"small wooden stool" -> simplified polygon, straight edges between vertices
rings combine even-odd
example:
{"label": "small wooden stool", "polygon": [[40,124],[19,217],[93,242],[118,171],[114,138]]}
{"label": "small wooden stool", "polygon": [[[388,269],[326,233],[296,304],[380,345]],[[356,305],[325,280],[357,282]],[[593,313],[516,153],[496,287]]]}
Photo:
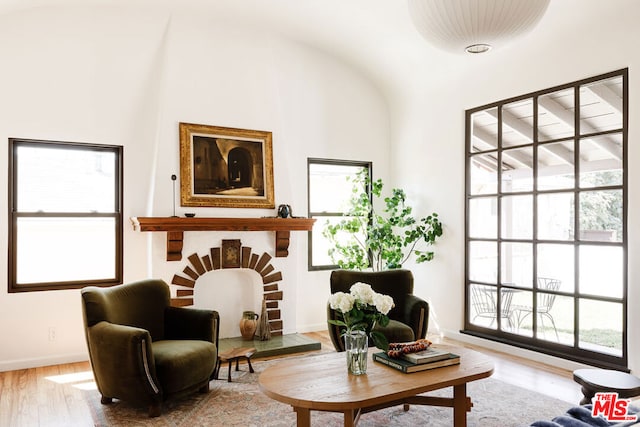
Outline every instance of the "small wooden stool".
{"label": "small wooden stool", "polygon": [[582,392],[584,396],[580,402],[581,406],[592,402],[592,398],[599,392],[616,392],[620,398],[630,398],[640,395],[640,379],[628,373],[613,370],[599,369],[579,369],[573,372],[573,379],[582,386]]}
{"label": "small wooden stool", "polygon": [[235,370],[238,371],[239,369],[239,358],[245,358],[248,364],[250,373],[254,373],[254,370],[251,364],[250,359],[257,350],[254,348],[234,348],[218,355],[218,363],[214,375],[214,379],[218,379],[219,370],[222,363],[228,361],[228,376],[227,381],[231,383],[231,370],[232,364],[235,360]]}

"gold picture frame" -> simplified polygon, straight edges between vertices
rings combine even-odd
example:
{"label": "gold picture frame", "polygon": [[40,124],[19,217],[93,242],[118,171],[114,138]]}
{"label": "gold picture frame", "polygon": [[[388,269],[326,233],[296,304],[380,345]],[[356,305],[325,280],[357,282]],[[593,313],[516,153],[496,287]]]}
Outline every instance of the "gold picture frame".
{"label": "gold picture frame", "polygon": [[274,208],[273,164],[272,153],[272,133],[267,131],[251,130],[186,123],[179,123],[180,145],[180,174],[181,206],[206,207],[255,208]]}

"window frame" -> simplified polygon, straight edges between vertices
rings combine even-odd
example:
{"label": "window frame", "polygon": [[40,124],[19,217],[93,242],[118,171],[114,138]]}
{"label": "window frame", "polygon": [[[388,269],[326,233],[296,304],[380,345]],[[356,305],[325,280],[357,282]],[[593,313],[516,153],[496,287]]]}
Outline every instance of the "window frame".
{"label": "window frame", "polygon": [[[123,216],[122,212],[123,202],[123,147],[113,145],[41,140],[18,138],[9,138],[8,147],[8,293],[20,292],[77,289],[90,285],[103,287],[121,284],[123,276]],[[40,282],[24,284],[17,283],[17,245],[19,237],[17,224],[19,218],[113,218],[115,222],[115,250],[114,257],[115,277],[89,280],[79,280]],[[17,210],[18,203],[17,150],[21,146],[37,146],[69,150],[94,151],[109,152],[115,154],[114,205],[115,210],[111,212],[21,212]]]}
{"label": "window frame", "polygon": [[[611,369],[628,369],[628,344],[627,340],[628,322],[628,220],[628,82],[628,68],[604,74],[474,108],[465,112],[465,265],[465,283],[464,326],[463,333],[579,362]],[[609,134],[615,132],[622,134],[622,184],[596,187],[596,191],[617,190],[622,191],[622,242],[606,242],[590,241],[579,236],[580,225],[578,215],[574,215],[574,235],[572,239],[561,243],[573,245],[575,255],[574,266],[576,283],[573,292],[562,291],[548,292],[555,295],[573,298],[574,312],[573,332],[575,337],[573,345],[562,344],[537,338],[515,334],[502,329],[503,320],[498,315],[496,328],[492,329],[472,323],[471,314],[472,299],[471,286],[489,286],[497,289],[497,303],[499,307],[502,291],[513,288],[507,283],[502,283],[500,276],[500,249],[503,243],[519,242],[532,243],[534,248],[539,244],[554,243],[554,240],[542,239],[535,234],[529,239],[506,238],[501,235],[500,228],[503,220],[500,205],[502,197],[530,193],[535,199],[539,195],[549,194],[570,193],[574,195],[574,207],[579,208],[579,195],[595,189],[580,186],[578,173],[574,178],[574,187],[567,189],[538,189],[538,173],[533,173],[533,187],[532,191],[506,192],[500,188],[502,180],[501,162],[502,152],[512,147],[502,145],[502,106],[529,98],[533,99],[533,147],[568,140],[575,141],[576,148],[582,139],[588,136]],[[621,247],[622,253],[622,297],[597,296],[579,292],[579,266],[578,251],[585,245]],[[623,84],[622,93],[622,127],[613,131],[607,130],[592,133],[579,131],[581,126],[579,90],[582,86],[620,76]],[[622,316],[622,348],[620,356],[587,349],[580,346],[580,300],[621,303]],[[498,163],[496,182],[499,189],[489,194],[471,194],[471,175],[473,152],[472,138],[473,114],[496,107],[498,124],[496,147],[491,151]],[[575,100],[573,116],[575,121],[573,136],[549,140],[537,140],[538,98],[559,91],[573,88]],[[497,238],[486,238],[470,237],[470,200],[496,196],[498,201],[497,216]],[[470,242],[484,242],[497,243],[497,284],[485,283],[470,279]],[[532,255],[534,283],[537,276],[536,267],[538,256],[534,250]],[[532,214],[534,227],[537,222],[537,209],[534,201]],[[577,149],[574,153],[576,165],[574,170],[579,173],[580,168]],[[534,305],[540,290],[536,287],[532,287]]]}
{"label": "window frame", "polygon": [[[307,158],[307,210],[309,218],[326,217],[340,217],[344,216],[345,212],[316,212],[311,210],[311,186],[310,173],[311,165],[315,164],[344,166],[359,167],[366,168],[368,172],[369,181],[373,175],[373,163],[370,161],[363,161],[339,159],[315,158]],[[313,230],[308,231],[308,271],[315,271],[334,270],[339,268],[337,264],[317,265],[313,265]],[[372,196],[371,185],[368,189],[369,200],[372,200]],[[316,221],[315,225],[321,225],[319,221]]]}

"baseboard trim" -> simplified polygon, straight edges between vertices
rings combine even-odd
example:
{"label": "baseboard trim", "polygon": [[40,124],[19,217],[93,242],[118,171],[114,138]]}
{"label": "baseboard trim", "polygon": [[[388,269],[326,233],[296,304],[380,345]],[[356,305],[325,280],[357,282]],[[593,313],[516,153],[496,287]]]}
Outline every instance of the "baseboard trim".
{"label": "baseboard trim", "polygon": [[4,361],[0,361],[0,372],[18,370],[70,363],[83,362],[88,361],[88,355],[85,353],[79,353],[75,354],[67,354],[27,359]]}
{"label": "baseboard trim", "polygon": [[322,331],[326,331],[327,329],[327,324],[328,323],[324,322],[322,323],[303,325],[298,325],[297,328],[297,332],[300,333],[317,332]]}
{"label": "baseboard trim", "polygon": [[485,339],[471,335],[461,333],[458,331],[448,330],[443,333],[446,338],[474,345],[496,351],[524,358],[533,361],[549,365],[570,371],[586,368],[593,368],[591,366],[541,353]]}

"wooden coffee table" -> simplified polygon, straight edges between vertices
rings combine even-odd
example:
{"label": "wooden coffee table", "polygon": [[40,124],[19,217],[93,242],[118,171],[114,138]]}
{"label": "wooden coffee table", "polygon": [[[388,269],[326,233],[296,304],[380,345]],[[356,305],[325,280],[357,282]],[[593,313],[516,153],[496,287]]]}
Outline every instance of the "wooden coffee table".
{"label": "wooden coffee table", "polygon": [[[461,347],[438,345],[438,348],[445,348],[461,356],[461,364],[430,370],[406,374],[371,360],[371,354],[380,350],[373,348],[369,350],[367,374],[359,376],[349,375],[347,371],[345,352],[285,360],[267,368],[259,377],[259,385],[262,392],[273,399],[291,405],[296,413],[298,427],[310,427],[310,410],[337,412],[342,412],[344,416],[344,426],[354,427],[361,414],[397,405],[405,405],[405,410],[412,404],[452,407],[454,416],[453,423],[454,427],[466,427],[466,414],[472,407],[471,399],[466,395],[466,386],[468,382],[488,377],[493,373],[493,363],[489,358],[478,352]],[[453,386],[453,398],[426,396],[422,393]]]}

